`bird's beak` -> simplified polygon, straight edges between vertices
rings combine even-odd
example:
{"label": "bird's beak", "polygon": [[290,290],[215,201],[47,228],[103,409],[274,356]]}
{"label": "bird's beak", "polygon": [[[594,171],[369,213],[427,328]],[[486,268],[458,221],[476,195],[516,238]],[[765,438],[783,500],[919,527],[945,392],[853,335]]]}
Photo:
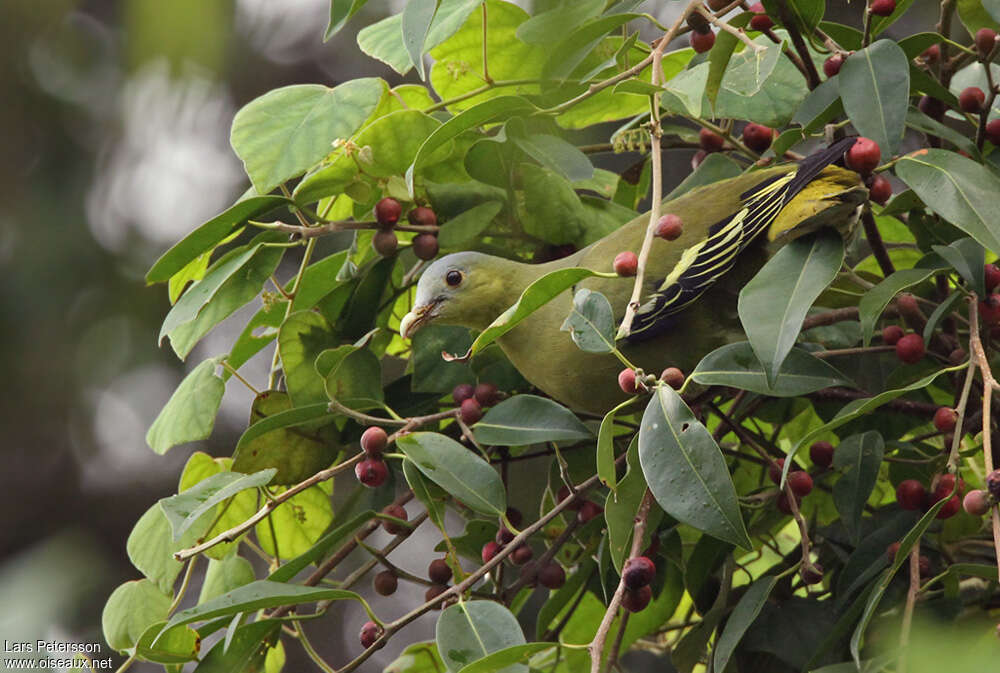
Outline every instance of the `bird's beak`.
{"label": "bird's beak", "polygon": [[416,307],[405,315],[400,322],[399,333],[405,339],[411,338],[413,334],[435,317],[434,309],[436,308],[436,303],[431,303]]}

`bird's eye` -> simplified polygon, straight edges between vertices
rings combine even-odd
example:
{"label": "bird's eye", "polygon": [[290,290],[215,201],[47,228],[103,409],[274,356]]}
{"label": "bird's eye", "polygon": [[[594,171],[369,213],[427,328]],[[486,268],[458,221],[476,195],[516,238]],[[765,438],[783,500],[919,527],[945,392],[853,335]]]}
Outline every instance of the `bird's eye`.
{"label": "bird's eye", "polygon": [[461,272],[456,270],[451,270],[447,272],[445,277],[446,283],[450,286],[454,287],[459,285],[463,281],[463,276]]}

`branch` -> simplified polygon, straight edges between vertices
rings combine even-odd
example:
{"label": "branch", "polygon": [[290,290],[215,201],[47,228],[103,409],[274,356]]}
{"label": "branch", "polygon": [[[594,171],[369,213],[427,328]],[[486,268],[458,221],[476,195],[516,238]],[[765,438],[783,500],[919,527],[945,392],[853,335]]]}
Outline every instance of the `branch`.
{"label": "branch", "polygon": [[815,89],[820,83],[820,78],[806,44],[799,30],[797,23],[788,8],[786,0],[777,0],[780,20],[788,32],[801,62],[802,70],[810,90]]}
{"label": "branch", "polygon": [[[259,228],[287,233],[295,235],[302,239],[309,239],[341,232],[354,230],[379,229],[383,227],[374,221],[360,221],[345,220],[329,222],[313,226],[294,225],[276,221],[270,223],[256,222],[249,223]],[[422,233],[437,233],[441,227],[437,225],[425,225],[395,224],[392,229],[403,231]]]}
{"label": "branch", "polygon": [[879,231],[873,215],[870,210],[866,209],[862,215],[862,221],[866,237],[871,248],[873,255],[878,263],[885,277],[887,277],[896,271],[889,256]]}

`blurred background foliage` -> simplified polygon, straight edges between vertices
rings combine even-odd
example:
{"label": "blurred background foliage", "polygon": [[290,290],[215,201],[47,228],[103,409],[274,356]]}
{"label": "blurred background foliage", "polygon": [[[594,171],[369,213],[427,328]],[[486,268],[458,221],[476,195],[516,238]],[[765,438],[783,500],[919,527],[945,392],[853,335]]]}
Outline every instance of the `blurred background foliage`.
{"label": "blurred background foliage", "polygon": [[[0,540],[0,631],[7,640],[44,638],[101,643],[100,611],[111,588],[136,575],[125,553],[125,538],[151,500],[174,493],[180,468],[194,449],[227,456],[245,425],[250,394],[233,386],[227,393],[212,439],[156,456],[144,443],[145,431],[184,374],[184,364],[155,343],[155,334],[169,306],[164,290],[146,288],[142,275],[169,244],[234,201],[248,183],[228,141],[232,117],[243,104],[276,87],[299,83],[335,84],[356,77],[379,76],[396,85],[400,77],[356,49],[356,30],[402,8],[403,0],[371,1],[330,43],[321,42],[329,14],[329,0],[3,0],[0,4],[0,127],[4,130],[0,162],[0,340],[8,394],[0,409],[5,486],[0,493],[4,517]],[[191,366],[221,349],[248,314],[239,312],[187,359]],[[931,25],[937,3],[915,7],[892,30],[906,35],[914,25]],[[675,150],[665,163],[674,183],[687,173],[691,150]],[[679,10],[680,2],[647,2],[642,9],[668,23]],[[520,2],[536,9],[552,1]],[[261,357],[247,366],[267,370]],[[841,8],[831,7],[827,18],[836,20]]]}

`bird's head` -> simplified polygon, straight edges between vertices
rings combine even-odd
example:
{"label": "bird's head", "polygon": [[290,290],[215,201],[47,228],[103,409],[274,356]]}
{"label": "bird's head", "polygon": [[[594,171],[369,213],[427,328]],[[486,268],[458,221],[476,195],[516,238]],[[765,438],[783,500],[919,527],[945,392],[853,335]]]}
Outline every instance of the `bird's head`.
{"label": "bird's head", "polygon": [[515,269],[518,263],[480,253],[467,251],[448,255],[436,261],[427,268],[418,281],[414,307],[402,320],[399,329],[401,336],[408,339],[423,326],[433,321],[441,324],[456,325],[482,330],[515,300],[522,289]]}

